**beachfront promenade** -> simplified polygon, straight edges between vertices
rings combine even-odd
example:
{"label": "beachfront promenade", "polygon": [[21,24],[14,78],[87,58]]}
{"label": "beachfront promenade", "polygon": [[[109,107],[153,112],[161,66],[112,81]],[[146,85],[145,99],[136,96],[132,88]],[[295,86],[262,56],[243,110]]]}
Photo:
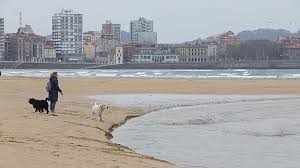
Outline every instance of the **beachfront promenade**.
{"label": "beachfront promenade", "polygon": [[191,63],[139,63],[133,64],[135,63],[121,64],[105,64],[83,63],[39,63],[23,62],[25,63],[19,62],[0,62],[0,69],[300,69],[300,61],[275,60],[277,61],[266,61],[252,62],[248,61],[234,62],[213,62]]}

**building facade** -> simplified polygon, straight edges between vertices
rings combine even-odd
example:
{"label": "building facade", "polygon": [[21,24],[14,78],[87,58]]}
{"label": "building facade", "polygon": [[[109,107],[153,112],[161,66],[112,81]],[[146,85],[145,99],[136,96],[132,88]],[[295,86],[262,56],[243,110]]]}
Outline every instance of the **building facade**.
{"label": "building facade", "polygon": [[281,44],[283,49],[283,53],[282,55],[283,59],[288,60],[300,60],[300,37],[280,37],[279,39],[279,43]]}
{"label": "building facade", "polygon": [[52,36],[53,44],[56,50],[57,57],[60,61],[69,62],[78,62],[82,61],[83,57],[83,23],[82,14],[76,13],[71,10],[64,10],[64,9],[59,13],[57,13],[52,16]]}
{"label": "building facade", "polygon": [[121,41],[121,25],[119,24],[111,24],[113,23],[109,20],[107,20],[105,24],[102,24],[101,37],[102,39],[115,40],[119,42]]}
{"label": "building facade", "polygon": [[145,18],[141,17],[137,20],[131,21],[130,24],[131,42],[137,44],[156,44],[157,42],[157,34],[158,33],[154,32],[154,24],[152,20],[146,20]]}
{"label": "building facade", "polygon": [[207,46],[182,46],[184,47],[179,47],[175,49],[175,52],[182,56],[198,56],[207,57],[208,55],[208,50]]}
{"label": "building facade", "polygon": [[57,62],[56,53],[56,51],[53,45],[53,42],[51,41],[46,41],[46,43],[44,47],[44,52],[45,62]]}
{"label": "building facade", "polygon": [[217,60],[220,61],[228,61],[228,57],[229,59],[230,57],[228,54],[228,48],[231,46],[238,46],[241,42],[239,36],[234,34],[234,32],[230,31],[223,33],[218,35],[209,37],[206,39],[208,42],[212,42],[217,44],[218,48],[217,55],[218,53],[218,57]]}
{"label": "building facade", "polygon": [[115,60],[115,64],[123,64],[124,62],[124,51],[122,46],[118,46],[116,47]]}
{"label": "building facade", "polygon": [[85,60],[89,62],[93,62],[95,60],[96,54],[96,46],[92,43],[87,42],[85,43],[84,44],[84,56]]}
{"label": "building facade", "polygon": [[4,18],[0,18],[0,61],[3,60],[4,60],[5,47],[4,36]]}
{"label": "building facade", "polygon": [[218,45],[215,43],[208,43],[207,46],[207,53],[210,61],[217,61],[218,57]]}
{"label": "building facade", "polygon": [[[7,34],[5,38],[5,55],[6,55],[5,59],[8,61],[29,62],[43,62],[44,60],[44,46],[46,39],[46,37],[34,34],[30,26],[26,25],[25,27],[21,27],[19,28],[17,33]],[[27,31],[27,30],[31,30],[32,31]]]}
{"label": "building facade", "polygon": [[23,34],[34,34],[33,30],[30,25],[27,24],[26,23],[24,27],[19,27],[18,29],[18,33]]}
{"label": "building facade", "polygon": [[97,47],[96,50],[96,52],[95,63],[100,64],[109,64],[109,55],[107,51],[99,51]]}
{"label": "building facade", "polygon": [[12,52],[12,40],[11,42],[13,34],[11,33],[7,33],[9,34],[5,34],[4,37],[4,43],[5,47],[4,58],[5,61],[14,61],[14,55],[13,57],[11,50]]}
{"label": "building facade", "polygon": [[174,54],[165,54],[161,53],[157,54],[153,53],[155,54],[136,54],[132,56],[132,63],[174,63],[179,62],[179,57],[181,56]]}
{"label": "building facade", "polygon": [[101,35],[99,31],[90,31],[83,33],[83,43],[89,43],[96,44],[98,40],[99,41],[101,39]]}
{"label": "building facade", "polygon": [[191,45],[187,45],[179,46],[175,47],[175,53],[181,56],[179,57],[180,62],[191,62],[195,63],[200,62],[206,62],[215,61],[217,56],[217,46],[218,45],[214,44],[202,43],[204,44]]}
{"label": "building facade", "polygon": [[116,47],[115,56],[115,62],[116,64],[129,63],[131,62],[132,55],[136,54],[136,46],[132,44],[123,44],[125,45],[118,46]]}
{"label": "building facade", "polygon": [[102,57],[98,59],[98,60],[100,59],[102,63],[103,62],[107,62],[107,64],[113,64],[114,62],[116,47],[120,45],[120,42],[116,40],[110,39],[102,39],[101,37],[100,41],[99,39],[95,45],[96,47],[96,57]]}
{"label": "building facade", "polygon": [[33,56],[31,61],[33,62],[40,63],[45,62],[45,54],[44,43],[45,45],[44,41],[39,41],[33,44]]}

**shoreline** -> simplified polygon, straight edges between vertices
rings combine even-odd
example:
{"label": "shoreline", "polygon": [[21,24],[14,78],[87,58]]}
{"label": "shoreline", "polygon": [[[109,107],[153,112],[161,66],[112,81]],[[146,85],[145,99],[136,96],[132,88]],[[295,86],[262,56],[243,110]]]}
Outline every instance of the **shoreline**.
{"label": "shoreline", "polygon": [[109,130],[110,135],[108,135],[105,137],[109,140],[110,140],[112,144],[114,144],[130,150],[139,155],[148,159],[157,161],[162,162],[173,165],[173,166],[177,166],[175,164],[168,161],[164,160],[154,157],[146,155],[145,155],[138,153],[130,148],[121,144],[115,143],[112,141],[113,137],[112,132],[119,127],[126,124],[130,119],[141,117],[147,114],[146,112],[145,114],[144,114],[137,116],[132,116],[130,115],[126,117],[125,118],[123,121],[117,124],[112,125],[109,129],[108,132]]}
{"label": "shoreline", "polygon": [[[148,159],[157,161],[162,162],[163,162],[174,165],[174,166],[176,165],[165,160],[162,160],[158,158],[146,155],[140,154],[128,147],[121,144],[115,143],[112,141],[113,137],[112,132],[119,127],[126,124],[126,122],[133,118],[136,118],[141,117],[146,114],[143,114],[138,116],[134,116],[128,115],[130,116],[125,117],[125,119],[119,123],[112,125],[111,126],[110,128],[109,126],[108,132],[104,131],[107,133],[108,133],[110,134],[105,134],[106,138],[109,140],[110,140],[112,144],[119,146],[122,146],[120,147],[125,148],[132,151],[137,154],[143,157]],[[100,129],[99,127],[98,129]]]}
{"label": "shoreline", "polygon": [[[0,167],[74,167],[78,166],[93,167],[99,166],[106,167],[153,167],[166,167],[174,168],[176,166],[168,162],[149,156],[139,154],[128,148],[119,144],[115,144],[109,139],[111,136],[105,132],[111,133],[116,127],[126,123],[131,117],[137,117],[146,114],[146,110],[139,108],[112,106],[109,110],[104,112],[104,122],[97,122],[91,119],[90,109],[91,107],[90,100],[82,98],[89,95],[117,94],[143,94],[147,93],[192,94],[226,95],[241,94],[257,95],[264,94],[283,94],[300,95],[300,80],[195,80],[161,79],[133,79],[99,78],[95,79],[85,78],[60,78],[60,85],[66,95],[60,97],[57,108],[59,117],[50,117],[45,114],[32,113],[32,107],[26,102],[29,97],[41,98],[45,97],[45,85],[48,78],[24,77],[0,77],[1,114],[0,119],[0,151],[1,149],[0,157],[4,159],[0,163]],[[14,161],[16,158],[18,162]]]}

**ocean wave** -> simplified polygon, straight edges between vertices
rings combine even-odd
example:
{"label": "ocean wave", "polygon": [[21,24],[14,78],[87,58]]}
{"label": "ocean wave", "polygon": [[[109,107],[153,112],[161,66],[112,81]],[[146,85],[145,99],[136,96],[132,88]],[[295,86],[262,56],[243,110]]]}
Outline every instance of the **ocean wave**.
{"label": "ocean wave", "polygon": [[235,69],[231,71],[240,72],[244,72],[249,70],[246,69]]}
{"label": "ocean wave", "polygon": [[[300,79],[300,70],[296,69],[286,70],[254,70],[239,69],[235,70],[221,70],[215,69],[217,70],[56,70],[61,77],[86,77],[91,78],[104,77],[141,78],[158,78],[197,79]],[[14,76],[37,77],[48,77],[51,70],[2,70],[2,76]]]}

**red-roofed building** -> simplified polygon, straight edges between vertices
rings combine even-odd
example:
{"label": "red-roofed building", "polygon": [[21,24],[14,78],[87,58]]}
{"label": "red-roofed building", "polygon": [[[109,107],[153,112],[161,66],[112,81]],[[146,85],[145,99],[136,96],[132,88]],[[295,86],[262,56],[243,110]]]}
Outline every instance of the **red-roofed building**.
{"label": "red-roofed building", "polygon": [[280,37],[279,40],[279,42],[282,46],[284,51],[283,53],[283,57],[284,59],[293,60],[300,60],[300,38],[292,37]]}
{"label": "red-roofed building", "polygon": [[228,59],[229,58],[227,52],[229,46],[238,46],[240,44],[240,40],[239,36],[234,34],[232,31],[230,31],[214,36],[209,37],[208,36],[207,41],[211,42],[215,42],[217,44],[218,48],[218,54],[219,60],[223,60],[223,61]]}

